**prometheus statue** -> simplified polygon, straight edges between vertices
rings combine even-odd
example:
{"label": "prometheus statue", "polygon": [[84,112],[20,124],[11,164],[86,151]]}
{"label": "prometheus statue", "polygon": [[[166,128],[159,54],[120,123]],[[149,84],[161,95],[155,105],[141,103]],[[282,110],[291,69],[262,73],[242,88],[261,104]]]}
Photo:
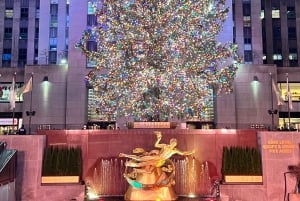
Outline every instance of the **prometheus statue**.
{"label": "prometheus statue", "polygon": [[125,169],[124,176],[127,181],[130,185],[125,195],[125,200],[176,200],[177,196],[174,191],[172,187],[175,183],[175,167],[173,163],[170,159],[175,154],[186,156],[191,155],[195,152],[193,151],[181,151],[176,148],[177,144],[177,140],[174,138],[170,139],[170,144],[164,144],[160,143],[162,136],[161,132],[155,132],[157,139],[155,143],[154,147],[157,148],[148,152],[141,148],[135,148],[132,154],[119,153],[119,157],[125,157],[129,159],[125,164]]}

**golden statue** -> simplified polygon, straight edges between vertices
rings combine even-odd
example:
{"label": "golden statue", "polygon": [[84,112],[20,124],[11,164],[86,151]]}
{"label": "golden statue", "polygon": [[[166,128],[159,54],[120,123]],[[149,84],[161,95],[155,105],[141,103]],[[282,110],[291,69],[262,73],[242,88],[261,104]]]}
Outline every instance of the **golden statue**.
{"label": "golden statue", "polygon": [[125,195],[125,200],[176,200],[177,197],[172,187],[175,183],[174,176],[175,178],[175,167],[173,163],[170,159],[174,154],[182,155],[186,156],[194,153],[194,151],[181,151],[176,148],[177,144],[177,140],[173,138],[170,140],[170,144],[162,144],[160,143],[162,136],[161,132],[155,132],[157,139],[154,146],[159,149],[151,150],[149,153],[142,148],[135,148],[133,151],[134,154],[128,154],[120,153],[119,156],[131,159],[125,163],[125,171],[124,176],[127,181],[130,185]]}

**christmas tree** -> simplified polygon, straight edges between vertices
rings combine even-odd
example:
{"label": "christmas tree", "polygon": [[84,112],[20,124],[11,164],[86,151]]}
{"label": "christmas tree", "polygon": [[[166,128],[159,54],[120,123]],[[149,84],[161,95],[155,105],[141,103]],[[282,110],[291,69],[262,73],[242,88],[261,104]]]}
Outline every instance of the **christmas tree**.
{"label": "christmas tree", "polygon": [[228,9],[225,4],[225,0],[180,0],[176,1],[168,0],[103,0],[94,5],[95,14],[97,21],[96,25],[84,31],[83,35],[77,46],[89,60],[96,62],[96,67],[85,77],[88,84],[93,87],[96,98],[97,111],[112,116],[121,116],[126,117],[131,116],[140,121],[164,121],[171,117],[178,117],[188,119],[194,116],[202,117],[208,104],[212,104],[212,94],[217,94],[221,92],[231,92],[232,84],[240,59],[237,53],[237,46],[231,43],[222,44],[216,40],[228,13]]}

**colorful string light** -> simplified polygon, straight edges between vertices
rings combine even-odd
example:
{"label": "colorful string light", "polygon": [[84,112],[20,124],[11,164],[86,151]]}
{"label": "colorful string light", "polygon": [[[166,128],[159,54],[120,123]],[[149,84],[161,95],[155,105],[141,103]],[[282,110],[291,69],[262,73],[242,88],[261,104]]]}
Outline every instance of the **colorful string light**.
{"label": "colorful string light", "polygon": [[[211,100],[212,92],[217,93],[222,91],[229,93],[232,89],[232,84],[238,65],[241,61],[237,46],[231,43],[222,44],[216,40],[229,11],[225,4],[225,0],[181,0],[177,1],[167,0],[104,0],[98,3],[95,13],[98,25],[85,30],[81,39],[76,45],[90,60],[95,61],[97,65],[86,77],[87,82],[92,86],[97,97],[97,110],[106,113],[110,116],[132,116],[137,120],[143,121],[158,120],[162,121],[172,117],[188,118],[201,115]],[[91,41],[95,41],[97,48],[91,49],[88,45]]]}

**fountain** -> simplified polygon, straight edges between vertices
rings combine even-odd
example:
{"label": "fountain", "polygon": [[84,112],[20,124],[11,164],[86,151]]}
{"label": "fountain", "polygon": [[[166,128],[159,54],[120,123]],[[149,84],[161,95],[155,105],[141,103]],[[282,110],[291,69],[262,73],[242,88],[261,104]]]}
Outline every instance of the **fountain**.
{"label": "fountain", "polygon": [[[160,144],[161,134],[156,132],[157,138],[156,147],[161,147],[173,145],[165,154],[166,158],[162,158],[158,154],[163,152],[160,150],[153,150],[148,152],[141,148],[135,148],[132,154],[128,154],[120,153],[121,157],[99,158],[94,165],[88,172],[86,179],[86,183],[89,190],[89,194],[93,194],[97,197],[110,196],[124,196],[125,200],[176,200],[178,196],[196,197],[210,194],[212,186],[211,179],[209,175],[209,168],[207,162],[200,163],[196,158],[192,156],[193,151],[181,151],[174,149],[176,145],[176,140],[171,139],[170,144]],[[171,158],[175,154],[179,154],[177,155]]]}

